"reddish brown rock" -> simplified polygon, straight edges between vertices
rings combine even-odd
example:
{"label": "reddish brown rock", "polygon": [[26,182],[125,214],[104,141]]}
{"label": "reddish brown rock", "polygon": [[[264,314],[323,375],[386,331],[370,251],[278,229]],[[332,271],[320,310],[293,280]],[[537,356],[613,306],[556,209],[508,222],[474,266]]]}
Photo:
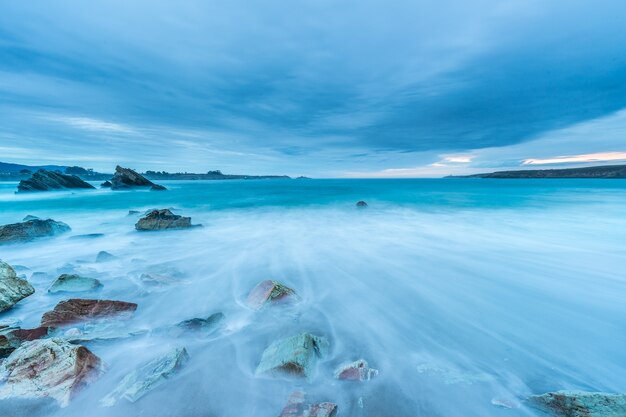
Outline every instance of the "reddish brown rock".
{"label": "reddish brown rock", "polygon": [[71,299],[57,304],[53,310],[46,313],[42,316],[41,326],[50,327],[59,327],[85,321],[113,317],[123,318],[128,317],[136,310],[137,304],[128,302],[108,300],[80,299]]}
{"label": "reddish brown rock", "polygon": [[271,280],[266,280],[259,283],[249,294],[247,300],[247,305],[253,309],[258,310],[269,304],[277,304],[294,302],[298,300],[298,297],[294,290],[277,281]]}
{"label": "reddish brown rock", "polygon": [[335,378],[340,380],[359,381],[367,381],[374,377],[378,375],[378,370],[369,367],[367,361],[361,359],[354,362],[342,365],[335,372]]}
{"label": "reddish brown rock", "polygon": [[291,394],[286,405],[283,409],[279,417],[332,417],[336,416],[338,407],[335,403],[326,402],[314,404],[310,404],[306,402],[306,396],[304,392],[298,391]]}
{"label": "reddish brown rock", "polygon": [[33,329],[24,329],[8,326],[0,326],[0,357],[5,357],[9,355],[24,342],[39,339],[48,335],[48,327],[40,327]]}

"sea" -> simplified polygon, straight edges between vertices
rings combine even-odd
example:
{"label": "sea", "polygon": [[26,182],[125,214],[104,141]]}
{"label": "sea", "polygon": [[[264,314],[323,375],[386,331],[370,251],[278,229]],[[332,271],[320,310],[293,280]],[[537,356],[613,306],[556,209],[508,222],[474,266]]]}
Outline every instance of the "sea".
{"label": "sea", "polygon": [[[65,234],[28,243],[0,246],[0,256],[33,284],[35,293],[0,315],[0,322],[14,322],[25,328],[38,327],[42,314],[69,297],[109,299],[138,303],[135,315],[116,326],[119,336],[82,343],[103,361],[105,370],[100,378],[83,388],[65,409],[51,402],[22,399],[0,401],[0,415],[8,417],[209,417],[278,416],[292,391],[305,391],[310,402],[336,402],[339,417],[400,417],[539,416],[526,400],[531,395],[566,389],[626,393],[626,180],[580,179],[452,179],[334,179],[191,181],[162,181],[169,191],[113,191],[106,189],[15,194],[17,183],[0,182],[0,224],[14,223],[29,215],[66,222],[73,230]],[[272,342],[305,332],[328,339],[330,352],[318,361],[309,379],[255,374],[263,352]],[[130,371],[176,348],[185,347],[190,357],[186,365],[134,404],[123,399],[110,408],[100,402]],[[249,291],[267,278],[294,288],[300,301],[293,305],[254,311],[245,304]],[[153,208],[167,208],[203,227],[175,231],[137,232],[134,225],[142,214]],[[91,293],[50,294],[46,291],[60,273],[74,273],[99,279],[104,287]],[[206,337],[157,331],[191,318],[205,318],[217,312],[225,314],[221,328]],[[340,381],[333,376],[338,366],[361,359],[380,372],[368,382]],[[147,273],[172,278],[159,285],[147,284],[141,277]],[[101,250],[114,255],[109,261],[95,262]],[[366,209],[355,206],[361,200],[368,202]]]}

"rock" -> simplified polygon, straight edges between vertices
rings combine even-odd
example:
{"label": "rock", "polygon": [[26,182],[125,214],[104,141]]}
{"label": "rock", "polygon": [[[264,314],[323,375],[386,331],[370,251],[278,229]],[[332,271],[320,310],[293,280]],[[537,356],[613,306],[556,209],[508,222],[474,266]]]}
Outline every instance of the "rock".
{"label": "rock", "polygon": [[15,270],[7,263],[0,261],[0,312],[10,309],[13,306],[18,302],[34,293],[34,288],[25,280],[17,277]]}
{"label": "rock", "polygon": [[0,388],[0,399],[50,397],[55,399],[61,407],[66,407],[79,391],[82,388],[99,377],[102,371],[101,360],[85,347],[78,345],[73,345],[65,340],[56,339],[42,339],[24,343],[11,354],[0,366],[0,378],[5,382]]}
{"label": "rock", "polygon": [[123,398],[133,403],[137,401],[145,395],[170,379],[188,362],[189,356],[185,348],[180,348],[169,352],[163,356],[155,359],[126,375],[118,385],[114,391],[101,400],[102,405],[107,406],[112,406],[116,404],[119,399]]}
{"label": "rock", "polygon": [[69,239],[75,240],[80,239],[93,239],[102,237],[106,236],[102,233],[92,233],[88,234],[84,234],[71,236]]}
{"label": "rock", "polygon": [[66,189],[93,189],[96,188],[81,179],[77,176],[73,175],[68,175],[41,169],[36,172],[27,180],[21,180],[18,186],[18,192],[23,192],[44,191]]}
{"label": "rock", "polygon": [[362,208],[368,207],[368,204],[364,201],[358,201],[356,204],[357,207]]}
{"label": "rock", "polygon": [[61,302],[56,305],[53,310],[45,313],[42,318],[41,322],[41,326],[52,327],[59,327],[81,322],[112,317],[121,318],[128,318],[137,309],[137,304],[128,302],[108,300],[82,299],[71,299]]}
{"label": "rock", "polygon": [[340,380],[361,381],[368,381],[372,378],[378,375],[379,371],[375,369],[369,368],[368,363],[364,359],[360,359],[354,362],[345,364],[340,366],[335,372],[335,378]]}
{"label": "rock", "polygon": [[558,417],[621,417],[626,416],[626,395],[597,392],[571,391],[559,391],[557,392],[552,392],[541,395],[536,395],[528,397],[528,404],[533,407]]}
{"label": "rock", "polygon": [[38,220],[39,218],[39,217],[32,215],[28,215],[23,218],[23,221]]}
{"label": "rock", "polygon": [[96,258],[96,262],[99,263],[107,262],[116,259],[116,257],[108,252],[104,251],[101,251],[97,254]]}
{"label": "rock", "polygon": [[93,278],[85,277],[75,274],[62,274],[56,279],[48,290],[49,293],[68,292],[75,292],[92,291],[101,288],[103,284],[98,280]]}
{"label": "rock", "polygon": [[131,215],[135,215],[140,213],[140,211],[136,210],[129,210],[128,214],[129,216]]}
{"label": "rock", "polygon": [[201,333],[204,335],[209,335],[219,329],[225,317],[223,313],[219,312],[213,314],[205,319],[199,318],[195,318],[183,321],[177,324],[176,327],[184,331],[189,332],[194,332]]}
{"label": "rock", "polygon": [[40,238],[53,236],[67,232],[71,230],[67,224],[50,219],[44,220],[34,219],[28,221],[0,226],[0,244],[21,242],[25,242]]}
{"label": "rock", "polygon": [[100,184],[100,187],[103,188],[110,188],[112,187],[112,183],[111,182],[107,180]]}
{"label": "rock", "polygon": [[173,284],[179,281],[175,278],[167,275],[152,273],[142,273],[139,278],[142,282],[148,285],[153,286],[163,286]]}
{"label": "rock", "polygon": [[30,341],[42,338],[48,335],[48,328],[44,327],[40,327],[33,329],[21,329],[17,327],[8,326],[4,328],[0,328],[0,357],[6,357],[21,345],[24,341]]}
{"label": "rock", "polygon": [[167,188],[161,185],[155,184],[149,189],[152,191],[163,191],[167,190]]}
{"label": "rock", "polygon": [[274,304],[283,304],[297,301],[299,298],[294,290],[277,281],[271,280],[266,280],[259,283],[249,294],[246,303],[252,309],[258,310],[267,305]]}
{"label": "rock", "polygon": [[256,375],[268,374],[274,376],[292,376],[310,379],[318,359],[326,356],[329,348],[329,343],[326,338],[313,335],[307,333],[304,333],[277,341],[273,343],[264,350],[260,363],[256,369]]}
{"label": "rock", "polygon": [[171,229],[182,229],[194,227],[191,223],[191,218],[173,214],[169,209],[163,209],[159,210],[153,210],[143,217],[136,223],[135,228],[139,231],[151,231]]}
{"label": "rock", "polygon": [[[132,169],[124,168],[117,166],[116,171],[113,177],[110,181],[112,190],[129,189],[139,187],[155,187],[156,185],[146,178]],[[166,187],[158,186],[164,189]]]}
{"label": "rock", "polygon": [[306,394],[300,391],[293,392],[289,398],[279,417],[332,417],[336,416],[338,408],[336,404],[328,402],[313,404],[308,404],[306,401]]}
{"label": "rock", "polygon": [[124,339],[148,333],[148,331],[143,329],[129,330],[127,324],[114,321],[103,322],[102,320],[97,322],[91,322],[83,323],[78,327],[50,329],[49,334],[53,337],[59,337],[67,340],[73,343],[80,343],[98,341],[106,341]]}

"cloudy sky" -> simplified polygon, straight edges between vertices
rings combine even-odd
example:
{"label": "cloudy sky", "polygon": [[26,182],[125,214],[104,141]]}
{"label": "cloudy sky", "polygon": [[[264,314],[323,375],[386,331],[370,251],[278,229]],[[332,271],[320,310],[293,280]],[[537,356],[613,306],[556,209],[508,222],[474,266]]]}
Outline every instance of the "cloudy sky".
{"label": "cloudy sky", "polygon": [[117,162],[142,170],[197,171],[220,169],[225,172],[306,175],[321,177],[390,177],[435,176],[514,168],[565,167],[626,161],[626,5],[623,0],[409,0],[352,0],[104,1],[26,1],[0,0],[0,162],[78,164],[110,173]]}

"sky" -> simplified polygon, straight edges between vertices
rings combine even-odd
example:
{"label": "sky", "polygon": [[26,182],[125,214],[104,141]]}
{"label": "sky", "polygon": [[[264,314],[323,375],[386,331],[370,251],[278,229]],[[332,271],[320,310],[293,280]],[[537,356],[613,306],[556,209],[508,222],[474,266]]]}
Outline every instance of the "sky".
{"label": "sky", "polygon": [[226,173],[306,175],[316,177],[431,177],[509,169],[528,169],[626,163],[626,3],[621,0],[437,0],[374,0],[255,0],[118,1],[44,0],[36,2],[0,0],[0,161],[35,165],[46,164],[79,165],[110,173],[117,163],[137,169],[198,172],[219,169]]}

